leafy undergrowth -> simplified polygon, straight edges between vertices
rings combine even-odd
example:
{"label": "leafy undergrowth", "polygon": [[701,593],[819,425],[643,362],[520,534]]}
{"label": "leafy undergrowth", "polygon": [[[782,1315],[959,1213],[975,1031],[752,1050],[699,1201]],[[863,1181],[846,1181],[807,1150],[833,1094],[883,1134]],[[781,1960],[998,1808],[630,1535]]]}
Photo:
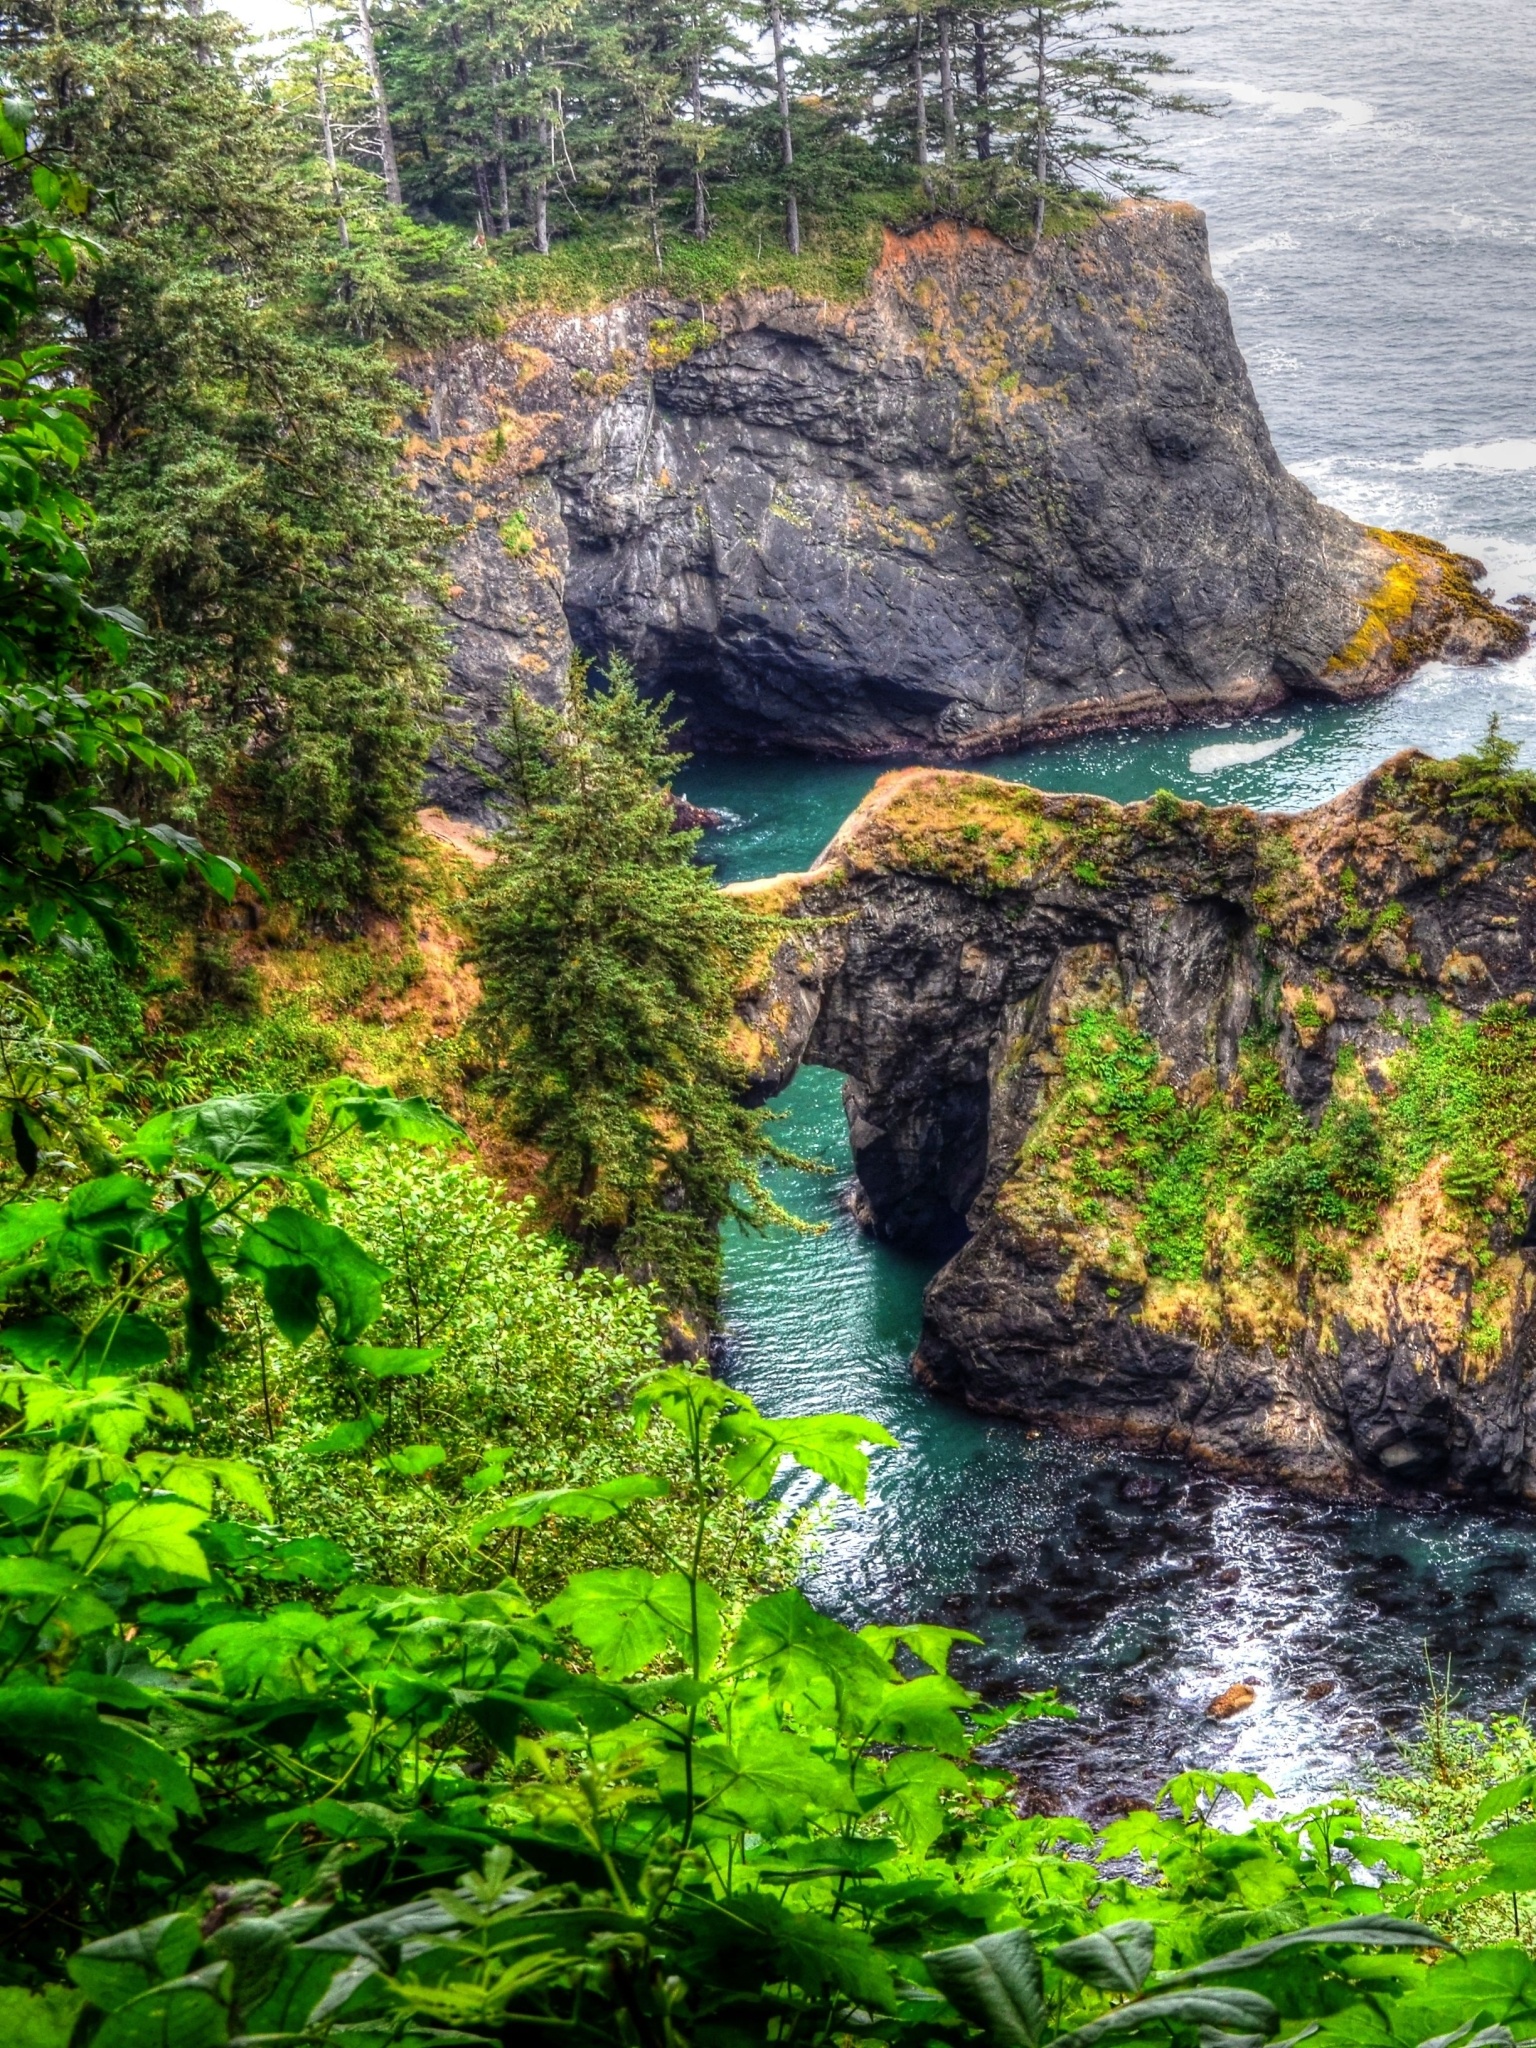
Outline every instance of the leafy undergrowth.
{"label": "leafy undergrowth", "polygon": [[[1423,1859],[1421,1903],[1431,1908],[1454,1940],[1468,1946],[1536,1937],[1535,1900],[1520,1908],[1525,1878],[1515,1878],[1509,1891],[1490,1886],[1480,1860],[1488,1819],[1523,1809],[1528,1814],[1536,1769],[1536,1735],[1522,1716],[1502,1715],[1482,1723],[1455,1713],[1453,1700],[1432,1678],[1432,1700],[1419,1736],[1404,1746],[1401,1769],[1378,1782],[1373,1795],[1397,1830],[1414,1839]],[[1509,1863],[1513,1850],[1536,1840],[1536,1830],[1519,1820],[1526,1834],[1504,1844],[1502,1862]]]}
{"label": "leafy undergrowth", "polygon": [[[1071,1817],[1023,1817],[988,1747],[1015,1721],[1068,1712],[1048,1694],[989,1705],[948,1673],[961,1632],[921,1621],[849,1630],[795,1592],[744,1580],[739,1555],[785,1462],[858,1503],[887,1432],[858,1415],[771,1417],[703,1372],[657,1368],[619,1285],[484,1256],[495,1219],[446,1155],[461,1135],[433,1106],[340,1078],[310,1095],[244,1093],[116,1127],[78,1084],[32,1100],[51,1140],[47,1161],[0,1204],[7,1435],[1,1440],[0,1787],[13,1820],[0,1882],[0,2025],[29,2048],[506,2047],[549,2040],[596,2048],[862,2040],[892,2048],[1029,2048],[1301,2037],[1389,2048],[1480,2025],[1536,2026],[1536,1963],[1514,1942],[1453,1956],[1430,1911],[1536,1883],[1521,1776],[1487,1793],[1463,1833],[1465,1864],[1427,1876],[1421,1851],[1343,1797],[1267,1820],[1257,1777],[1189,1771],[1100,1832]],[[385,1504],[404,1489],[428,1528],[442,1492],[468,1502],[457,1557],[380,1584],[316,1517],[324,1495],[269,1458],[232,1455],[219,1439],[254,1354],[261,1403],[338,1416],[306,1450]],[[634,1376],[613,1408],[613,1462],[519,1491],[522,1427],[476,1384],[520,1330],[528,1397],[559,1367],[561,1332],[595,1354],[626,1349]],[[589,1539],[620,1547],[590,1564]]]}

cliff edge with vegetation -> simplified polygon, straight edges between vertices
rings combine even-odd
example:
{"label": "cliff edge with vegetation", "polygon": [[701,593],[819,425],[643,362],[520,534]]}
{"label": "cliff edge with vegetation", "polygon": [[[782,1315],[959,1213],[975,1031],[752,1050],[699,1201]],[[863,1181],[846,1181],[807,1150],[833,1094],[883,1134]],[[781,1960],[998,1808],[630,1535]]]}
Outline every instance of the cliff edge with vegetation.
{"label": "cliff edge with vegetation", "polygon": [[886,776],[810,872],[737,892],[804,925],[780,944],[743,1001],[743,1049],[770,1093],[806,1058],[844,1071],[855,1162],[875,1228],[897,1242],[955,1253],[928,1289],[917,1373],[978,1408],[1088,1433],[1110,1433],[1323,1489],[1392,1481],[1536,1501],[1536,1416],[1528,1373],[1536,1318],[1536,1007],[1536,779],[1510,769],[1512,750],[1493,736],[1476,755],[1449,763],[1406,752],[1329,805],[1293,817],[1185,803],[1166,793],[1130,808],[939,770]]}
{"label": "cliff edge with vegetation", "polygon": [[[1428,655],[1475,660],[1522,645],[1522,628],[1474,589],[1478,566],[1415,537],[1367,531],[1316,500],[1277,460],[1209,264],[1203,217],[1187,206],[1134,201],[1024,252],[985,232],[945,223],[887,237],[863,298],[850,303],[748,290],[707,307],[644,291],[592,312],[529,312],[496,339],[459,343],[420,363],[407,457],[426,501],[455,527],[448,608],[459,715],[477,737],[492,729],[513,683],[547,699],[561,687],[571,647],[623,652],[647,684],[672,691],[696,747],[790,749],[853,757],[917,751],[966,756],[1089,729],[1245,713],[1299,690],[1347,698],[1385,690]],[[480,790],[472,772],[443,760],[434,793],[452,808],[473,810]]]}

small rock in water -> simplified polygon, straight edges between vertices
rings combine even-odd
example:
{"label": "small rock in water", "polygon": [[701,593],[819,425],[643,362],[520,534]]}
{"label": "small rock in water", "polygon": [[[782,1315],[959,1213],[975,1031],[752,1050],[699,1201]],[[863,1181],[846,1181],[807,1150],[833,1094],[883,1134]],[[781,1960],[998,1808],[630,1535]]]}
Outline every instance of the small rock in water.
{"label": "small rock in water", "polygon": [[1255,1703],[1257,1695],[1254,1686],[1246,1683],[1235,1683],[1211,1701],[1207,1709],[1208,1716],[1220,1720],[1229,1718],[1248,1709]]}
{"label": "small rock in water", "polygon": [[1328,1679],[1311,1682],[1304,1690],[1304,1698],[1309,1701],[1317,1701],[1326,1697],[1336,1690],[1336,1681]]}
{"label": "small rock in water", "polygon": [[1240,1567],[1232,1566],[1214,1575],[1213,1583],[1222,1586],[1234,1586],[1241,1580],[1242,1574]]}

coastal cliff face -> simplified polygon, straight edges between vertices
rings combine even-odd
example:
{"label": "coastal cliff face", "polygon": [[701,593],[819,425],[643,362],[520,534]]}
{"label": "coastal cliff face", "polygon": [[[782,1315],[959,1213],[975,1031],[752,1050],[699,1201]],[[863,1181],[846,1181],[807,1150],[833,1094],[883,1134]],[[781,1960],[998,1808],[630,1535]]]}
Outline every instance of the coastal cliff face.
{"label": "coastal cliff face", "polygon": [[[1347,697],[1385,690],[1428,654],[1474,659],[1518,645],[1522,629],[1473,590],[1474,565],[1412,537],[1371,533],[1317,502],[1276,459],[1208,261],[1203,217],[1189,207],[1134,202],[1027,255],[982,232],[946,225],[888,239],[866,300],[850,308],[759,292],[705,310],[644,294],[592,315],[530,314],[496,340],[462,345],[417,366],[406,457],[426,502],[454,526],[449,605],[453,690],[473,754],[517,683],[550,700],[560,691],[571,650],[625,653],[646,683],[672,691],[696,747],[800,749],[829,755],[980,754],[1050,735],[1253,711],[1296,689]],[[444,755],[432,796],[473,811],[480,784]]]}
{"label": "coastal cliff face", "polygon": [[1529,1220],[1536,1164],[1536,803],[1518,777],[1406,753],[1325,808],[1288,818],[1159,799],[1130,808],[937,770],[888,775],[811,871],[738,892],[777,917],[760,978],[742,1000],[742,1050],[769,1094],[805,1059],[842,1069],[857,1169],[874,1227],[898,1242],[955,1253],[930,1286],[915,1370],[930,1385],[981,1409],[1085,1433],[1107,1433],[1325,1490],[1395,1482],[1536,1501],[1536,1257]]}

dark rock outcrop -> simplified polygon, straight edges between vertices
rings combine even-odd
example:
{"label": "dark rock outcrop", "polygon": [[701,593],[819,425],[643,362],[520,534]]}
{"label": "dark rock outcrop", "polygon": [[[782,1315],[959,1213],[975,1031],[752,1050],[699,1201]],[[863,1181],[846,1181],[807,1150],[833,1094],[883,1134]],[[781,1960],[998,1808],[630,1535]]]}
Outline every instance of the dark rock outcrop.
{"label": "dark rock outcrop", "polygon": [[[592,315],[529,314],[498,340],[462,345],[421,366],[407,455],[427,500],[456,526],[448,618],[469,761],[514,681],[548,697],[559,690],[571,648],[625,654],[648,683],[673,691],[694,745],[847,755],[980,754],[1046,736],[1255,710],[1296,689],[1350,697],[1386,688],[1431,652],[1471,659],[1518,644],[1523,629],[1474,592],[1466,562],[1402,536],[1373,534],[1319,503],[1277,461],[1208,262],[1203,217],[1186,206],[1131,203],[1032,254],[953,225],[888,238],[866,301],[850,308],[757,292],[704,311],[643,294]],[[432,795],[453,809],[473,804],[475,777],[445,754]]]}
{"label": "dark rock outcrop", "polygon": [[1536,1501],[1536,1254],[1527,1222],[1536,1169],[1536,808],[1517,782],[1474,785],[1469,767],[1405,754],[1321,810],[1286,818],[1160,799],[1130,808],[932,769],[887,775],[809,874],[742,888],[745,899],[792,921],[742,1002],[744,1052],[771,1093],[806,1059],[843,1070],[855,1160],[875,1228],[896,1241],[954,1255],[929,1287],[916,1371],[930,1385],[990,1412],[1143,1442],[1314,1487],[1404,1483]]}

